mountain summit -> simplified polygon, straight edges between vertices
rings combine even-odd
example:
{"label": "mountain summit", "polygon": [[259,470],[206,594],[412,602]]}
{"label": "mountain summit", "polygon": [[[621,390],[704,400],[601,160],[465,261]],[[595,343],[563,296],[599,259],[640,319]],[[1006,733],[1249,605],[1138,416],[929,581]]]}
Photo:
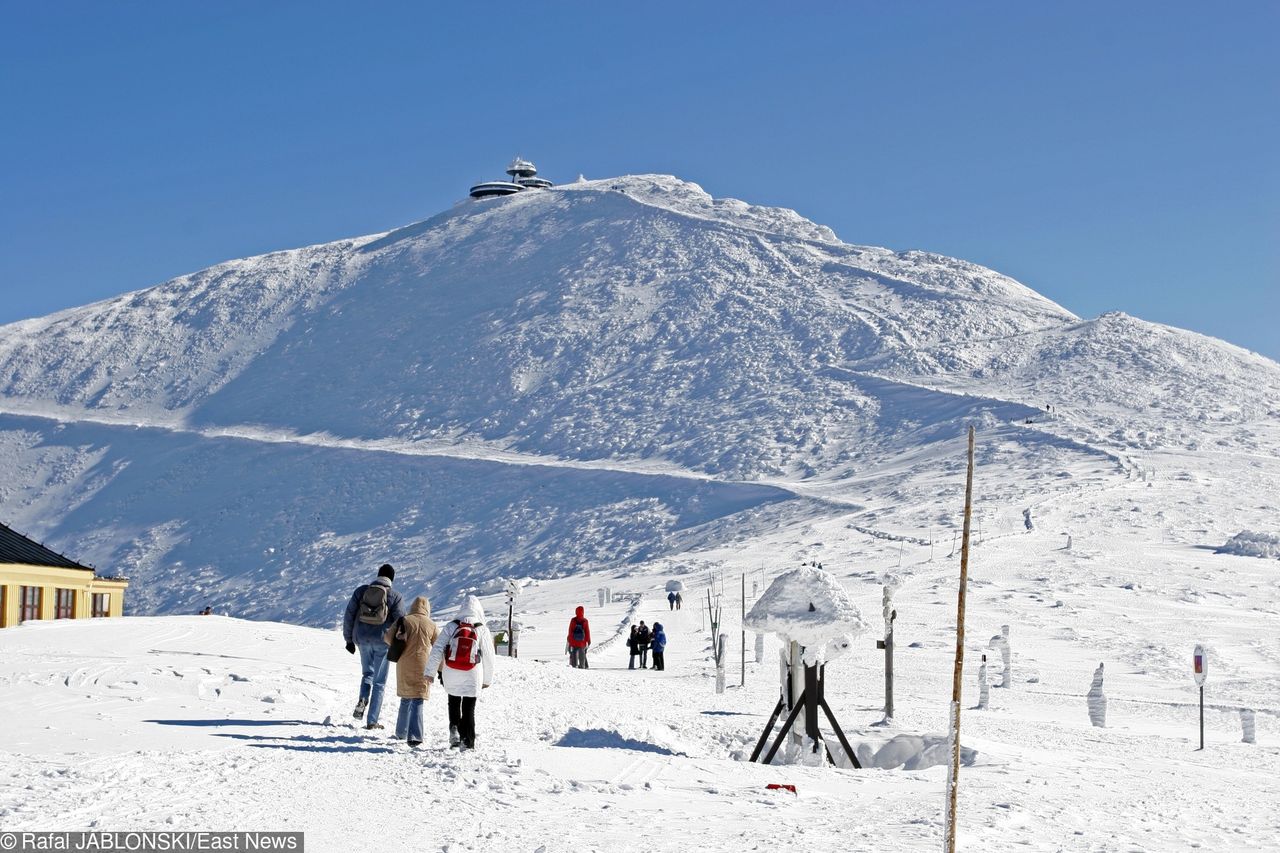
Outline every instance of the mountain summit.
{"label": "mountain summit", "polygon": [[1047,477],[1070,456],[1103,477],[1139,450],[1161,447],[1275,448],[1280,365],[1217,340],[1115,314],[1086,321],[996,271],[939,255],[849,245],[794,212],[710,197],[696,185],[668,176],[641,174],[466,201],[430,219],[392,232],[234,261],[94,305],[0,327],[0,505],[7,520],[146,580],[134,602],[142,612],[198,607],[206,597],[233,598],[244,614],[328,622],[337,596],[370,565],[407,560],[444,593],[506,574],[546,575],[663,558],[817,517],[862,514],[860,523],[911,526],[930,516],[927,452],[977,420],[996,440],[991,453]]}

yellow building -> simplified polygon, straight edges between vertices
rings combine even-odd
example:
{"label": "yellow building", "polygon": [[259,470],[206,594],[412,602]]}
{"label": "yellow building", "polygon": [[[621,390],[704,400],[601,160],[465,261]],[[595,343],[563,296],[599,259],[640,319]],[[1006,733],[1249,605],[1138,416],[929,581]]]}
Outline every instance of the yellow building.
{"label": "yellow building", "polygon": [[0,524],[0,627],[8,627],[33,619],[91,618],[122,615],[124,592],[128,585],[127,579],[98,577],[94,569],[79,564]]}

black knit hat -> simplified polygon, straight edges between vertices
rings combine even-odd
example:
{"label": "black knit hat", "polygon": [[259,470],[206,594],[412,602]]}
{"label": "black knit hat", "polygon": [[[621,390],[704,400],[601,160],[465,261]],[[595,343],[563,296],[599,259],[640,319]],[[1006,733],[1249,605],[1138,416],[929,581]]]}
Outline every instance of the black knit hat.
{"label": "black knit hat", "polygon": [[390,580],[394,580],[395,570],[390,564],[383,564],[378,571],[378,577],[385,577]]}

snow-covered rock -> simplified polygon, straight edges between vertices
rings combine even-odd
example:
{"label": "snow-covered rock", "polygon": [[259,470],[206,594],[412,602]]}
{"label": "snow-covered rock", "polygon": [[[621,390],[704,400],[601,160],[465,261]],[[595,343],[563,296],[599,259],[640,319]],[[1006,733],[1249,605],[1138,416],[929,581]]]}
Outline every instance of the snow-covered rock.
{"label": "snow-covered rock", "polygon": [[1221,553],[1267,558],[1280,558],[1280,534],[1272,534],[1245,530],[1233,536],[1217,550]]}

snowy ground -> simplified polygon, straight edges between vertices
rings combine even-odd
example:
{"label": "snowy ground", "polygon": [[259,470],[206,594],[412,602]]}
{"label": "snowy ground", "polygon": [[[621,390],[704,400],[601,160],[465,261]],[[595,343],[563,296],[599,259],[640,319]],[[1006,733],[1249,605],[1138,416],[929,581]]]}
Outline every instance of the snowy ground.
{"label": "snowy ground", "polygon": [[[520,605],[527,628],[520,660],[499,660],[497,681],[479,705],[481,745],[474,755],[447,750],[441,697],[429,701],[430,739],[420,752],[350,725],[358,668],[333,631],[215,617],[167,617],[30,625],[0,634],[0,710],[8,748],[0,761],[0,824],[5,828],[301,829],[314,851],[361,848],[367,815],[379,816],[384,848],[396,850],[904,850],[938,850],[944,769],[866,770],[750,765],[733,757],[752,746],[776,697],[776,646],[770,640],[764,665],[749,664],[739,689],[737,616],[728,617],[731,689],[717,697],[698,598],[706,594],[706,574],[685,573],[687,609],[670,614],[660,592],[669,574],[564,578],[529,586]],[[961,773],[962,850],[1275,850],[1280,844],[1275,804],[1280,801],[1280,650],[1280,574],[1274,561],[1216,553],[1158,528],[1130,529],[1142,508],[1229,499],[1173,477],[1124,479],[1045,507],[1036,532],[989,536],[974,549],[963,740],[979,757]],[[870,624],[879,623],[878,573],[902,560],[896,728],[871,727],[880,717],[882,668],[872,639],[829,671],[829,700],[853,740],[873,747],[894,732],[937,733],[944,725],[950,678],[956,563],[946,543],[932,548],[867,537],[836,521],[813,525],[811,550],[846,582]],[[977,657],[1006,622],[1013,631],[1014,688],[993,690],[991,711],[975,711]],[[621,637],[627,618],[664,621],[670,637],[667,672],[628,671]],[[591,671],[571,670],[562,655],[564,624],[576,603],[587,605],[597,646]],[[1207,751],[1196,752],[1195,692],[1189,672],[1191,646],[1201,640],[1211,649]],[[1107,663],[1108,728],[1090,727],[1083,697],[1098,661]],[[595,606],[598,586],[646,593],[640,606]],[[1236,708],[1257,710],[1258,745],[1242,744]],[[739,553],[750,600],[764,553]],[[737,612],[740,576],[726,577],[725,611]],[[798,794],[766,790],[770,782],[794,784]],[[1075,530],[1069,552],[1060,530]],[[1168,542],[1145,541],[1152,529]]]}

